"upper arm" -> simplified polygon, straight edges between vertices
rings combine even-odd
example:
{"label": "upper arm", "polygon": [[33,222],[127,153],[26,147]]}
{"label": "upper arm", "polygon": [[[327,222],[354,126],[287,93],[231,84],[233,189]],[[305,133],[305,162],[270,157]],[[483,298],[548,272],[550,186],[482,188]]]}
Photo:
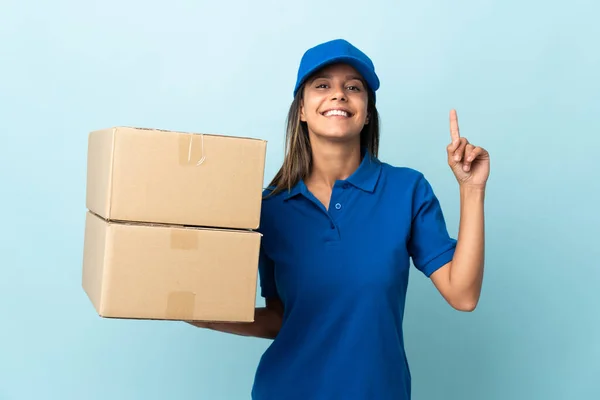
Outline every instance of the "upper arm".
{"label": "upper arm", "polygon": [[266,299],[275,299],[279,298],[276,285],[275,274],[275,266],[273,261],[267,254],[264,248],[262,243],[261,243],[259,255],[259,265],[258,265],[261,295],[263,297]]}
{"label": "upper arm", "polygon": [[450,271],[452,262],[448,262],[441,267],[434,271],[430,276],[431,281],[440,293],[449,304],[453,304],[453,300],[451,295],[450,276]]}
{"label": "upper arm", "polygon": [[283,318],[284,308],[282,301],[278,298],[265,298],[266,308],[273,311],[277,313],[280,318]]}
{"label": "upper arm", "polygon": [[269,332],[270,337],[275,337],[278,331],[279,331],[284,312],[284,308],[283,303],[278,294],[275,276],[275,265],[272,259],[267,254],[261,243],[259,259],[259,275],[260,279],[261,295],[265,300],[265,307],[268,311],[268,315],[272,315],[271,312],[275,314],[276,318],[274,319],[270,317],[266,320],[270,321],[266,324],[266,328]]}

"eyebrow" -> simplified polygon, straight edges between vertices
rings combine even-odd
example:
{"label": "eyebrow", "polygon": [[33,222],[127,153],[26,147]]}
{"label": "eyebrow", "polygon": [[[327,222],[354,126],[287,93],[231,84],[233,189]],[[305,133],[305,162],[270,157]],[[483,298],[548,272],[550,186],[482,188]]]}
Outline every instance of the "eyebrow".
{"label": "eyebrow", "polygon": [[[313,77],[310,81],[311,83],[318,79],[324,79],[322,78],[328,79],[332,79],[332,75],[330,74],[318,74]],[[355,75],[347,75],[346,78],[348,80],[356,80],[360,81],[364,85],[366,84],[365,80],[359,76]]]}

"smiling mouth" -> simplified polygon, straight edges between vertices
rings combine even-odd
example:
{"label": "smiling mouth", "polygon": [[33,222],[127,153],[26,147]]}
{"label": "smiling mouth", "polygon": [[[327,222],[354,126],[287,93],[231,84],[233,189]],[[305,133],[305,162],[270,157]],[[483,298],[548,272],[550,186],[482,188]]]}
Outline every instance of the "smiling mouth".
{"label": "smiling mouth", "polygon": [[322,113],[323,116],[327,117],[336,116],[347,117],[351,117],[352,115],[353,114],[348,111],[339,109],[331,109],[333,110],[328,110]]}

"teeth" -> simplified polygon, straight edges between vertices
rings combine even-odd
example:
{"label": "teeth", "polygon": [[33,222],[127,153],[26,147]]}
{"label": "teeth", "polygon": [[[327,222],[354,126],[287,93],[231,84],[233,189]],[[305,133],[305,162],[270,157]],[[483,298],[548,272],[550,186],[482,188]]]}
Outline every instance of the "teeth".
{"label": "teeth", "polygon": [[338,110],[331,110],[324,113],[324,116],[332,116],[334,115],[348,117],[348,113],[346,111]]}

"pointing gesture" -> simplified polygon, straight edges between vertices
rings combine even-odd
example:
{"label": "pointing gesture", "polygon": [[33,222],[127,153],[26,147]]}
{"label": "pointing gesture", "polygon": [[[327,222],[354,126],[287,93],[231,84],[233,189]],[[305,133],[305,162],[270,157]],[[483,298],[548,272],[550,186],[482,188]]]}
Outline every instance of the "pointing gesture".
{"label": "pointing gesture", "polygon": [[470,144],[466,138],[460,136],[457,114],[455,110],[451,110],[450,115],[450,127],[451,143],[447,146],[448,158],[448,163],[460,185],[484,188],[488,179],[490,170],[490,160],[489,153],[483,148]]}

